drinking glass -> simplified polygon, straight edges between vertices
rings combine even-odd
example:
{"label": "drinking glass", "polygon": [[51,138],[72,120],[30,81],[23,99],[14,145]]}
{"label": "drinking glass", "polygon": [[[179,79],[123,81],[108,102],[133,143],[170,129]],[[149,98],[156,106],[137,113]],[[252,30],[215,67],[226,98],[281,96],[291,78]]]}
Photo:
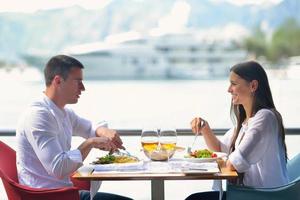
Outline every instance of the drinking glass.
{"label": "drinking glass", "polygon": [[171,128],[165,127],[167,128],[161,128],[160,132],[160,136],[159,140],[160,144],[162,150],[166,151],[168,157],[168,161],[169,159],[174,153],[176,149],[177,135],[176,129],[175,128]]}
{"label": "drinking glass", "polygon": [[159,141],[158,129],[156,128],[145,128],[142,130],[141,137],[141,144],[145,154],[151,159],[151,153],[157,149],[158,149]]}

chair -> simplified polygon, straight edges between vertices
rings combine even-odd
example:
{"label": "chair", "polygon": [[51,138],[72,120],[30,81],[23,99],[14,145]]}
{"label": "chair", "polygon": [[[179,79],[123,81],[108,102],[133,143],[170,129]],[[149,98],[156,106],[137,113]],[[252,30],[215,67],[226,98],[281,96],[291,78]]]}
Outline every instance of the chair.
{"label": "chair", "polygon": [[1,141],[0,142],[0,175],[9,200],[41,200],[39,199],[48,200],[55,200],[59,199],[70,200],[79,200],[79,189],[85,189],[89,190],[89,182],[83,181],[77,181],[74,183],[74,187],[70,187],[53,189],[47,189],[33,188],[19,184],[18,180],[16,164],[16,152],[11,148]]}
{"label": "chair", "polygon": [[286,199],[293,200],[300,200],[300,169],[299,171],[300,163],[300,154],[296,155],[293,159],[288,161],[287,166],[288,175],[290,180],[290,183],[286,185],[280,187],[272,188],[254,188],[241,186],[231,185],[227,185],[226,199],[230,200],[237,200],[241,199],[246,200],[271,200],[269,199],[276,200],[282,200]]}
{"label": "chair", "polygon": [[289,181],[292,182],[300,179],[300,174],[299,170],[300,166],[300,153],[296,155],[293,159],[288,161],[287,165],[287,169],[289,178]]}

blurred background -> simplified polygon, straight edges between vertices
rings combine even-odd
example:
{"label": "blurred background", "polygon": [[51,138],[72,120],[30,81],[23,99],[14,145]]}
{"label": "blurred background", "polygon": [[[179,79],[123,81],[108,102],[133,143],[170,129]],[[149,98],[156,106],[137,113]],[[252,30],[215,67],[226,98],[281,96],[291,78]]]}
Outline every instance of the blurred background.
{"label": "blurred background", "polygon": [[189,128],[189,122],[196,115],[202,116],[208,120],[213,128],[228,128],[232,125],[229,116],[230,96],[227,92],[229,70],[232,65],[239,62],[252,59],[258,60],[267,71],[277,107],[282,114],[287,127],[299,127],[300,121],[298,116],[300,97],[299,81],[300,69],[300,2],[296,0],[264,0],[260,1],[248,0],[177,0],[148,0],[54,1],[31,1],[21,2],[13,0],[0,2],[0,89],[2,93],[0,100],[0,128],[15,130],[18,117],[31,100],[41,94],[44,88],[43,77],[43,68],[49,58],[57,54],[68,54],[78,59],[85,65],[84,74],[86,89],[77,105],[70,105],[76,112],[96,122],[105,119],[115,128],[141,128],[149,125],[153,126],[170,125],[180,128]]}
{"label": "blurred background", "polygon": [[[299,153],[300,123],[299,113],[300,105],[300,1],[296,0],[137,0],[30,0],[22,1],[14,0],[6,1],[0,0],[0,140],[17,149],[15,131],[19,117],[28,104],[41,95],[45,87],[43,77],[43,69],[47,61],[54,55],[65,54],[79,59],[84,65],[84,82],[86,89],[82,94],[77,104],[69,105],[78,114],[96,123],[105,120],[109,122],[110,127],[127,131],[135,130],[133,136],[122,136],[125,147],[135,155],[141,156],[139,130],[145,127],[171,127],[180,130],[189,129],[193,117],[200,116],[207,120],[214,130],[220,129],[218,138],[232,125],[229,115],[231,96],[227,91],[229,84],[228,77],[230,67],[238,62],[255,59],[266,69],[271,87],[276,107],[282,115],[287,134],[286,140],[289,158]],[[130,181],[126,182],[105,181],[101,187],[102,191],[117,193],[141,200],[150,198],[150,181]],[[180,200],[195,192],[211,190],[211,181],[165,181],[166,199]],[[190,131],[187,135],[180,135],[178,130],[177,145],[184,147],[190,146],[194,139]],[[88,164],[104,153],[94,149],[84,163]],[[205,145],[202,137],[198,137],[195,147],[203,149]],[[73,137],[72,148],[76,148],[82,142],[81,138]],[[0,184],[0,199],[6,199],[2,184]]]}

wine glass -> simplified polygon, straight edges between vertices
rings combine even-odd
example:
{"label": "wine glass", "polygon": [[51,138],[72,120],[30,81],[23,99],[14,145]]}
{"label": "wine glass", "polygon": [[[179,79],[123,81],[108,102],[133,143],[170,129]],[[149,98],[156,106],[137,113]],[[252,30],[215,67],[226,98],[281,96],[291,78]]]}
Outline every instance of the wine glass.
{"label": "wine glass", "polygon": [[163,127],[165,128],[161,128],[160,133],[160,137],[159,141],[160,143],[161,149],[167,152],[168,161],[173,154],[174,154],[176,147],[177,137],[177,133],[175,128],[167,127]]}
{"label": "wine glass", "polygon": [[147,157],[149,157],[151,160],[151,156],[152,152],[158,149],[159,141],[158,129],[156,128],[145,128],[142,130],[141,137],[141,143],[143,150]]}

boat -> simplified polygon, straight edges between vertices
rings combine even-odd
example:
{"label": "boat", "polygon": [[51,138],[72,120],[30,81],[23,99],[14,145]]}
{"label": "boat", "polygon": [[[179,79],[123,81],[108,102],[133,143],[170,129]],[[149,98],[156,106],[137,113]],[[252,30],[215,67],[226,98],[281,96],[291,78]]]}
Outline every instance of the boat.
{"label": "boat", "polygon": [[89,79],[165,79],[168,66],[163,57],[159,52],[155,51],[154,48],[147,43],[142,41],[134,40],[136,41],[129,41],[118,44],[102,43],[93,43],[75,46],[65,49],[63,53],[69,55],[81,61],[85,67],[84,76]]}
{"label": "boat", "polygon": [[[120,35],[116,36],[110,36],[102,42],[98,42],[78,45],[69,47],[63,50],[62,53],[74,57],[82,62],[85,67],[84,76],[87,79],[211,79],[228,76],[229,68],[235,63],[245,60],[247,56],[246,51],[235,46],[230,42],[210,41],[198,38],[196,32],[187,32],[185,33],[171,33],[158,36],[151,36],[127,37],[120,40]],[[27,56],[27,61],[31,61],[31,64],[42,66],[41,62],[46,62],[45,60],[33,59],[35,56]]]}

